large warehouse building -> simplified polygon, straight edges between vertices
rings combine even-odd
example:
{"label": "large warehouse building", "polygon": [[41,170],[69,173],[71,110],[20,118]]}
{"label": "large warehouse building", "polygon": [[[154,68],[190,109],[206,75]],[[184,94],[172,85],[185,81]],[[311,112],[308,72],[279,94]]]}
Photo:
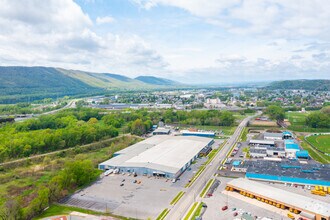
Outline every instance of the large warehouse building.
{"label": "large warehouse building", "polygon": [[238,166],[239,170],[245,170],[247,178],[252,179],[267,181],[276,182],[282,182],[298,184],[305,185],[315,185],[330,186],[330,165],[324,164],[302,164],[297,161],[288,161],[284,162],[272,161],[256,160],[258,161],[246,161]]}
{"label": "large warehouse building", "polygon": [[181,175],[185,170],[198,156],[203,149],[211,147],[214,141],[210,138],[197,137],[191,136],[188,137],[184,136],[162,136],[154,136],[115,153],[114,157],[100,164],[99,165],[99,169],[105,170],[110,169],[119,169],[120,172],[133,172],[139,175],[150,175],[148,176],[156,175],[174,179]]}
{"label": "large warehouse building", "polygon": [[268,185],[242,178],[238,178],[231,181],[227,183],[226,189],[232,191],[236,191],[243,195],[247,196],[277,207],[284,209],[288,209],[293,212],[298,214],[303,217],[314,220],[330,220],[330,204],[325,202],[314,199],[274,187]]}

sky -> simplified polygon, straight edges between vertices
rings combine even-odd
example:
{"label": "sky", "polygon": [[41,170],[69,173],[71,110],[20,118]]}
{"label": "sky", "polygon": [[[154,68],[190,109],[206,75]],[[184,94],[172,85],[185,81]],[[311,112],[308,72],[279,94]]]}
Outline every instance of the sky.
{"label": "sky", "polygon": [[116,73],[131,77],[142,75],[152,75],[192,84],[213,84],[239,82],[251,82],[292,79],[330,79],[330,0],[324,0],[123,0],[31,0],[27,1],[15,0],[0,0],[0,66],[47,66],[96,72]]}

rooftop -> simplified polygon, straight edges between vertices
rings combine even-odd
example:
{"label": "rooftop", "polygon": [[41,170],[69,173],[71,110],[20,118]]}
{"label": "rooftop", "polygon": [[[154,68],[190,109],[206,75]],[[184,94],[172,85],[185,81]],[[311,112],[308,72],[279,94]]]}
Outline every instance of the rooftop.
{"label": "rooftop", "polygon": [[289,177],[294,178],[298,178],[312,180],[318,180],[330,182],[330,165],[316,164],[302,164],[297,161],[286,161],[282,162],[276,161],[272,161],[258,160],[256,161],[246,161],[242,164],[240,166],[247,168],[247,173],[252,173],[263,174],[273,176]]}
{"label": "rooftop", "polygon": [[285,131],[281,134],[285,135],[289,135],[292,136],[292,133],[288,131]]}
{"label": "rooftop", "polygon": [[117,156],[114,157],[100,164],[101,165],[106,165],[116,167],[143,167],[171,173],[175,173],[177,172],[206,146],[213,140],[209,138],[190,136],[154,136],[115,153]]}
{"label": "rooftop", "polygon": [[196,131],[182,130],[181,133],[186,134],[198,134],[211,135],[215,135],[215,133],[213,132],[206,131],[208,132],[204,131]]}
{"label": "rooftop", "polygon": [[275,143],[275,141],[271,140],[250,140],[249,143],[252,144],[261,144],[270,145],[274,145]]}
{"label": "rooftop", "polygon": [[256,181],[252,181],[244,178],[238,178],[229,182],[228,185],[229,185],[245,190],[249,191],[256,194],[262,195],[268,198],[288,204],[303,209],[312,213],[316,213],[327,217],[330,216],[330,204],[314,199],[294,193],[273,187]]}
{"label": "rooftop", "polygon": [[264,137],[275,137],[282,138],[282,133],[277,133],[265,132],[264,135]]}
{"label": "rooftop", "polygon": [[153,132],[158,133],[169,133],[170,131],[170,129],[169,128],[159,127],[158,128],[153,131]]}
{"label": "rooftop", "polygon": [[294,140],[288,139],[289,140],[285,140],[285,149],[288,150],[294,150],[298,151],[300,150],[299,146]]}

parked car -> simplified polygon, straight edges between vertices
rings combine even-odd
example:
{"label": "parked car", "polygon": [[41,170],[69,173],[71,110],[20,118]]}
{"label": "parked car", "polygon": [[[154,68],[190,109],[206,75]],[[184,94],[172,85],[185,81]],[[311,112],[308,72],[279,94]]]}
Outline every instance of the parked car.
{"label": "parked car", "polygon": [[239,213],[235,212],[234,211],[233,216],[237,216],[238,214]]}
{"label": "parked car", "polygon": [[125,179],[123,179],[122,182],[125,182]]}
{"label": "parked car", "polygon": [[228,206],[223,206],[222,209],[222,211],[224,211],[228,209]]}
{"label": "parked car", "polygon": [[120,186],[124,186],[124,183],[121,183]]}

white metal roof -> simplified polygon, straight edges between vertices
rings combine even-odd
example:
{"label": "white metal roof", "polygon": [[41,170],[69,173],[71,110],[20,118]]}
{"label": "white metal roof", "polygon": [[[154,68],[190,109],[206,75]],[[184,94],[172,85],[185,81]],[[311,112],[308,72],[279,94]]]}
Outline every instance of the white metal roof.
{"label": "white metal roof", "polygon": [[282,138],[283,134],[281,133],[277,133],[265,132],[264,135],[264,137],[275,137]]}
{"label": "white metal roof", "polygon": [[328,217],[330,216],[330,203],[328,203],[314,199],[284,190],[277,188],[255,181],[250,180],[243,178],[239,178],[231,181],[227,184],[241,189],[249,191],[256,194],[262,195],[268,198],[283,202],[284,203],[289,204],[295,207],[303,209],[312,213],[320,214],[320,215]]}
{"label": "white metal roof", "polygon": [[271,140],[250,140],[250,143],[253,144],[259,144],[274,145],[275,143],[275,141]]}
{"label": "white metal roof", "polygon": [[183,167],[209,143],[213,140],[209,138],[190,136],[154,136],[143,141],[117,152],[118,155],[100,164],[101,165],[105,165],[117,167],[143,167],[163,171],[163,172],[176,173]]}
{"label": "white metal roof", "polygon": [[158,128],[152,132],[155,132],[158,133],[156,132],[161,133],[169,133],[170,131],[170,129],[169,128],[165,128],[161,127],[163,128]]}
{"label": "white metal roof", "polygon": [[204,131],[194,131],[184,130],[179,131],[184,134],[196,134],[211,135],[215,135],[215,133],[214,132]]}

